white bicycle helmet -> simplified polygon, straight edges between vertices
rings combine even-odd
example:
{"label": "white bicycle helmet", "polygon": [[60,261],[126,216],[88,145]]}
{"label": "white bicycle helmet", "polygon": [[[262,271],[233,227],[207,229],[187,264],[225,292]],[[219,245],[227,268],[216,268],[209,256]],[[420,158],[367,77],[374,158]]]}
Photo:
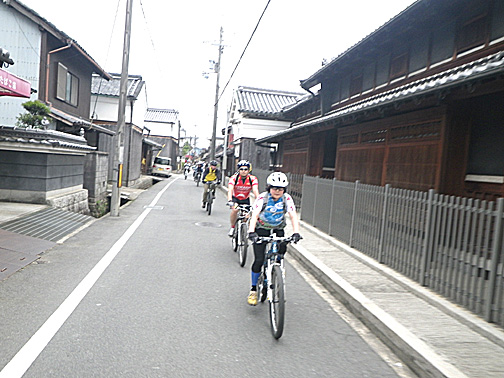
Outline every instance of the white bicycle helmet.
{"label": "white bicycle helmet", "polygon": [[280,172],[272,172],[267,178],[266,182],[268,186],[279,187],[286,188],[289,184],[287,176],[284,173]]}

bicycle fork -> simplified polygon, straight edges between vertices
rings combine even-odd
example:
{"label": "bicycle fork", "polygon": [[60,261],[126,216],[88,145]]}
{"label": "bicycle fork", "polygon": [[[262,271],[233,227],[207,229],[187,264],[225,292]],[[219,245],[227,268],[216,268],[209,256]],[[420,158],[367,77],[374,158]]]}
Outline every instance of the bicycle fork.
{"label": "bicycle fork", "polygon": [[270,302],[274,301],[273,300],[273,284],[272,275],[273,267],[277,265],[280,270],[282,275],[283,281],[284,299],[286,302],[286,294],[285,275],[284,262],[282,258],[281,260],[276,262],[272,262],[270,259],[266,267],[266,272],[267,282],[265,279],[265,283],[267,286],[267,300]]}

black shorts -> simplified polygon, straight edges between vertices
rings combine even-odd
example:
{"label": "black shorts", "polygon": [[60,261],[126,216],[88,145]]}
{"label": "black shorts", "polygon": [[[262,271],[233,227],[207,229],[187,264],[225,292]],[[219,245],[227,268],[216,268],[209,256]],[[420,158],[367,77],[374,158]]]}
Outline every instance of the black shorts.
{"label": "black shorts", "polygon": [[236,203],[240,205],[250,205],[250,198],[248,198],[241,200],[233,196],[232,198],[232,202]]}

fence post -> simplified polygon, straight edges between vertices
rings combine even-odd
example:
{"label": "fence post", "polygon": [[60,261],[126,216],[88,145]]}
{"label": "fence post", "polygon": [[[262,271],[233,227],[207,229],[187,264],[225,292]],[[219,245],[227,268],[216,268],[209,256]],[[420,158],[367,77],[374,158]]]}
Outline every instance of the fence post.
{"label": "fence post", "polygon": [[354,194],[352,211],[352,215],[350,231],[349,246],[352,247],[353,247],[353,243],[352,245],[353,239],[354,223],[355,219],[356,207],[356,201],[357,197],[358,185],[360,182],[360,180],[356,180],[354,190]]}
{"label": "fence post", "polygon": [[420,283],[422,286],[426,286],[427,274],[428,266],[430,266],[430,260],[432,244],[432,227],[431,227],[433,216],[433,205],[435,190],[431,188],[428,192],[427,208],[427,212],[426,216],[424,237],[422,250],[420,278]]}
{"label": "fence post", "polygon": [[[300,207],[299,216],[300,220],[302,218],[303,206],[303,196],[301,196]],[[305,180],[306,176],[306,174],[303,174],[303,180],[301,189],[301,193],[303,193],[305,188],[304,187]]]}
{"label": "fence post", "polygon": [[388,195],[390,187],[390,183],[385,185],[382,215],[379,240],[379,247],[378,262],[380,263],[384,263],[383,249],[384,247],[385,234],[387,214],[388,208]]}
{"label": "fence post", "polygon": [[485,309],[484,310],[485,320],[488,322],[492,322],[494,296],[496,289],[495,285],[498,265],[500,260],[502,241],[502,221],[504,206],[504,198],[499,198],[497,201],[497,206],[495,224],[494,228],[492,245],[491,262],[489,276],[489,280],[484,302]]}
{"label": "fence post", "polygon": [[330,235],[331,235],[332,224],[333,208],[334,198],[335,180],[337,179],[333,178],[332,181],[332,189],[331,196],[330,213],[328,230],[327,234]]}
{"label": "fence post", "polygon": [[318,186],[319,176],[316,176],[315,179],[315,186],[314,201],[312,217],[312,225],[316,227],[315,222],[315,217],[317,201],[317,196]]}

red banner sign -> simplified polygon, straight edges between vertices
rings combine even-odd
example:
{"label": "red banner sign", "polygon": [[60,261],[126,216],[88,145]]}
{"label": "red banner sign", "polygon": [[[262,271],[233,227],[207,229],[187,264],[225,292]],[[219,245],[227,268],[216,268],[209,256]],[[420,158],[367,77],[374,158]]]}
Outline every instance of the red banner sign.
{"label": "red banner sign", "polygon": [[0,69],[0,96],[5,96],[24,97],[29,98],[31,93],[31,87],[30,83],[4,70]]}

